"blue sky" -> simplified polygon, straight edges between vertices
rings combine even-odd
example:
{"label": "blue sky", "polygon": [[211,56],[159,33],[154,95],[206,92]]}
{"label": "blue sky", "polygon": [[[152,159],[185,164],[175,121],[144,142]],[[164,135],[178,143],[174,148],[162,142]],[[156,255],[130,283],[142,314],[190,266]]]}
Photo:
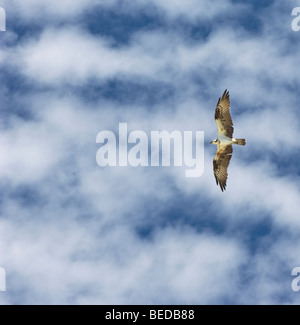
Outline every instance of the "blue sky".
{"label": "blue sky", "polygon": [[[292,9],[298,5],[297,1],[257,1],[209,0],[122,0],[62,0],[58,3],[39,0],[0,1],[7,14],[7,31],[0,34],[0,267],[5,268],[7,276],[7,292],[0,292],[0,304],[299,304],[299,292],[291,291],[292,269],[300,265],[299,166],[299,102],[300,32],[291,31]],[[100,168],[96,163],[96,134],[102,130],[117,130],[119,122],[127,122],[129,130],[200,130],[205,132],[205,170],[202,178],[184,178],[184,168]],[[230,164],[227,191],[222,193],[216,185],[212,170],[212,162],[216,147],[208,144],[216,135],[216,126],[213,118],[216,102],[226,88],[230,91],[232,116],[235,127],[235,136],[247,138],[247,146],[234,148],[234,154]]]}

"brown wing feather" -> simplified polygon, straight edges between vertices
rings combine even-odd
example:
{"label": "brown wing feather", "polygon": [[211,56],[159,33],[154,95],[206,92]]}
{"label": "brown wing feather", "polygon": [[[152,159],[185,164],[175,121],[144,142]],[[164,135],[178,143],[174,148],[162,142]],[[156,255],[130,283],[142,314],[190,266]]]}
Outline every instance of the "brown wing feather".
{"label": "brown wing feather", "polygon": [[226,88],[221,98],[219,98],[215,111],[215,118],[218,130],[218,134],[222,134],[228,137],[232,138],[234,127],[233,129],[233,124],[229,110],[230,108],[230,104],[229,93]]}
{"label": "brown wing feather", "polygon": [[233,150],[232,149],[232,145],[225,145],[227,146],[222,145],[218,145],[216,154],[214,158],[213,163],[214,174],[216,181],[217,185],[219,184],[222,191],[226,189],[226,183],[228,175],[227,169],[229,165],[232,155]]}

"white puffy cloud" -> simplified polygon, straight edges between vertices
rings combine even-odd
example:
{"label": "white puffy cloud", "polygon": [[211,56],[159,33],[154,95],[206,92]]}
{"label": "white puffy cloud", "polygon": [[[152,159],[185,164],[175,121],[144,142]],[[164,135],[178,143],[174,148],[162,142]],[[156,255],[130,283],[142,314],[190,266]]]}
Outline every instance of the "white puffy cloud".
{"label": "white puffy cloud", "polygon": [[[229,25],[221,30],[215,25],[207,38],[197,42],[174,30],[161,29],[137,31],[132,34],[128,43],[116,46],[116,41],[102,35],[93,35],[79,26],[56,26],[57,20],[77,17],[97,2],[93,1],[77,2],[61,1],[59,11],[54,3],[37,1],[12,1],[20,6],[13,12],[23,19],[47,17],[43,30],[33,37],[27,36],[18,41],[13,32],[3,40],[1,69],[5,71],[4,78],[14,71],[23,82],[10,90],[11,80],[0,88],[5,99],[7,124],[1,123],[0,146],[0,176],[3,186],[0,214],[0,266],[6,267],[8,292],[0,296],[0,304],[37,303],[101,304],[172,303],[186,304],[225,303],[260,303],[297,302],[290,289],[290,270],[299,263],[294,251],[299,225],[297,210],[300,195],[297,174],[282,175],[281,157],[289,157],[294,164],[294,153],[298,148],[299,128],[297,117],[297,93],[292,88],[299,83],[295,67],[300,63],[296,51],[288,50],[282,23],[276,23],[276,31],[280,30],[280,38],[264,23],[260,34],[234,29]],[[216,137],[216,127],[213,119],[215,103],[226,87],[230,89],[235,136],[247,138],[247,147],[236,147],[229,169],[228,189],[223,194],[215,183],[212,171],[212,161],[216,147],[205,147],[205,172],[199,180],[184,178],[184,168],[101,168],[96,165],[96,134],[102,130],[117,130],[119,122],[127,122],[130,130],[204,130],[206,140]],[[225,1],[213,6],[208,1],[160,2],[154,0],[150,2],[135,2],[127,10],[152,4],[166,14],[169,22],[184,16],[193,25],[199,17],[212,21],[218,14],[230,18],[229,10],[244,8]],[[111,96],[105,97],[101,91],[111,79],[134,85],[126,90],[129,98],[136,85],[168,85],[174,92],[162,101],[146,104],[141,92],[135,99],[127,102]],[[99,97],[92,100],[79,91],[97,84]],[[11,107],[16,102],[31,113],[31,120],[18,115]],[[138,227],[149,227],[147,236],[139,235]],[[268,226],[265,234],[260,233],[260,226],[267,220]],[[277,4],[268,9],[278,18]],[[180,209],[186,197],[190,203]],[[101,1],[102,5],[112,6],[116,4]],[[281,274],[284,266],[289,273],[285,276]],[[249,233],[244,230],[243,225],[249,225]],[[217,227],[210,226],[209,222],[219,223]],[[271,161],[274,154],[280,162]]]}
{"label": "white puffy cloud", "polygon": [[[238,290],[234,281],[238,273],[239,268],[245,261],[244,251],[234,240],[195,233],[192,229],[169,229],[158,231],[150,241],[137,238],[124,226],[114,226],[105,231],[93,228],[100,222],[87,223],[83,226],[73,222],[72,227],[62,220],[58,227],[56,219],[48,220],[46,229],[41,221],[37,220],[35,230],[31,228],[30,223],[21,227],[11,227],[8,222],[1,221],[1,236],[6,245],[1,247],[2,253],[8,257],[2,260],[6,266],[8,274],[13,272],[17,274],[12,283],[8,283],[9,291],[23,291],[22,303],[30,303],[34,301],[39,304],[134,304],[138,302],[146,304],[169,303],[199,303],[214,302],[217,298],[221,302],[226,296],[226,292]],[[44,211],[44,217],[49,216],[56,211]],[[2,303],[10,304],[10,300],[0,297]],[[61,249],[57,250],[55,242],[60,243]],[[82,290],[87,293],[77,295]],[[96,241],[95,235],[100,236]],[[5,254],[9,250],[10,255]],[[159,294],[163,290],[165,294]]]}

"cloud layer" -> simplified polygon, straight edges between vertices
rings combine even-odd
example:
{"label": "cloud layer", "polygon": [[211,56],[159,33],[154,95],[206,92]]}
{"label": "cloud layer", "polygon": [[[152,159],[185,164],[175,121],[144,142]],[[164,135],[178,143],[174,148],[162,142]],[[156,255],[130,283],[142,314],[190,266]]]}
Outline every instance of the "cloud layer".
{"label": "cloud layer", "polygon": [[[295,248],[299,242],[300,218],[297,207],[300,199],[298,155],[299,143],[298,98],[299,35],[291,30],[293,4],[269,1],[264,6],[259,2],[219,1],[213,7],[209,1],[132,1],[75,1],[64,0],[57,4],[35,0],[0,2],[7,11],[9,27],[5,33],[1,33],[0,64],[1,131],[0,136],[0,266],[5,268],[7,275],[7,292],[0,292],[0,304],[299,304],[299,295],[291,289],[291,270],[300,264]],[[120,122],[128,122],[129,131],[142,130],[149,133],[153,130],[203,130],[205,134],[205,172],[199,179],[184,178],[184,168],[174,167],[100,168],[96,163],[96,134],[102,130],[116,131]],[[235,136],[247,138],[246,148],[236,148],[229,168],[228,190],[224,193],[216,186],[212,171],[212,161],[216,148],[208,145],[208,141],[216,136],[216,127],[213,119],[215,103],[226,87],[230,90]]]}

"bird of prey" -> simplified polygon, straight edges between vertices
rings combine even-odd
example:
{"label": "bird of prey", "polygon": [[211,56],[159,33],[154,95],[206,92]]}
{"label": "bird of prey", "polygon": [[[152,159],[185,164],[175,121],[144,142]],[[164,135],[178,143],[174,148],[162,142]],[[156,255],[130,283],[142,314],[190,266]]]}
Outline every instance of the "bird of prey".
{"label": "bird of prey", "polygon": [[233,130],[234,130],[232,121],[231,116],[229,111],[230,107],[229,91],[226,89],[223,94],[221,98],[219,98],[215,111],[215,120],[217,125],[218,133],[217,138],[210,143],[217,145],[217,151],[215,156],[213,160],[213,165],[214,175],[216,180],[216,184],[221,186],[222,193],[226,188],[226,183],[228,175],[227,171],[232,155],[233,150],[232,148],[232,144],[245,145],[246,143],[245,139],[237,139],[233,138]]}

